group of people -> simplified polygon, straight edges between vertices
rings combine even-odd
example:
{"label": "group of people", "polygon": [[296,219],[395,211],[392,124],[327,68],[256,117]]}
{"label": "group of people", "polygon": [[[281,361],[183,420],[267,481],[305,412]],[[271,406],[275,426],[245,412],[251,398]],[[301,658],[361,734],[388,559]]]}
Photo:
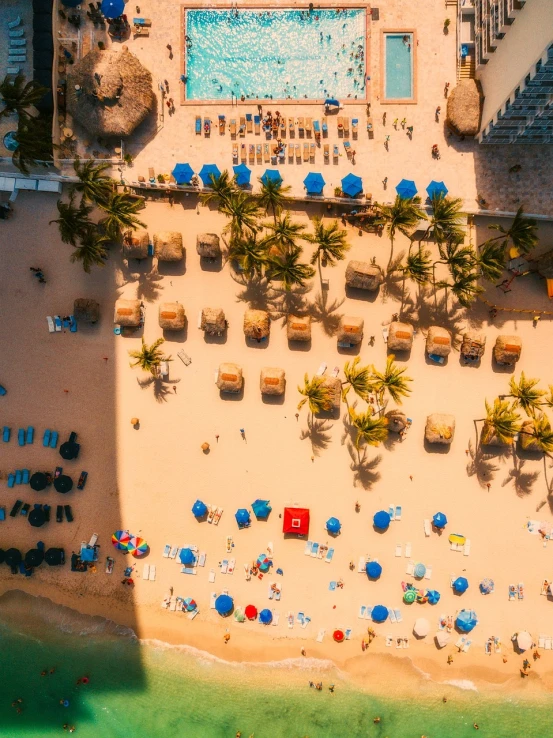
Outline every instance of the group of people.
{"label": "group of people", "polygon": [[31,270],[40,283],[46,283],[46,279],[45,279],[43,271],[39,268],[30,267],[30,272]]}

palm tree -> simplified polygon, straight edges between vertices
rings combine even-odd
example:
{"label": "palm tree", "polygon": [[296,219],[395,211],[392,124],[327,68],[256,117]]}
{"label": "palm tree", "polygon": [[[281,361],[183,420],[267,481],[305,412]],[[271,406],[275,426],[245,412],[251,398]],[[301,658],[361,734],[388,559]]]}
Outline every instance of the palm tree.
{"label": "palm tree", "polygon": [[283,253],[295,247],[299,239],[307,238],[309,237],[301,235],[305,229],[304,224],[291,222],[290,213],[286,212],[282,217],[282,215],[275,219],[274,223],[264,223],[263,226],[269,230],[270,234],[265,236],[264,241],[272,252]]}
{"label": "palm tree", "polygon": [[60,200],[57,201],[57,207],[60,218],[49,221],[49,224],[56,223],[58,224],[61,240],[65,243],[77,246],[77,239],[82,237],[90,230],[93,225],[88,217],[92,211],[93,208],[81,202],[79,206],[74,206],[74,197],[72,195],[68,204]]}
{"label": "palm tree", "polygon": [[342,398],[347,404],[347,396],[350,389],[353,389],[354,393],[368,403],[369,395],[373,388],[372,381],[371,367],[367,366],[359,366],[360,357],[356,356],[352,363],[346,362],[344,369],[345,380],[342,384]]}
{"label": "palm tree", "polygon": [[81,194],[84,202],[88,201],[95,203],[104,202],[108,200],[113,188],[114,180],[103,173],[112,166],[106,162],[96,165],[93,160],[89,160],[82,163],[78,157],[74,163],[74,170],[80,181],[72,185],[70,190],[71,194],[77,192]]}
{"label": "palm tree", "polygon": [[14,136],[18,145],[12,155],[12,164],[24,174],[29,174],[31,167],[40,166],[47,167],[53,163],[53,149],[58,147],[52,143],[52,127],[51,118],[45,116],[29,117],[25,116],[19,118],[17,131]]}
{"label": "palm tree", "polygon": [[551,458],[553,451],[553,430],[550,422],[546,415],[542,413],[533,417],[527,422],[531,424],[531,431],[525,429],[525,423],[520,430],[521,435],[527,436],[526,445],[524,438],[522,441],[523,448],[531,444],[537,446],[539,450],[547,456]]}
{"label": "palm tree", "polygon": [[140,351],[129,351],[129,355],[136,360],[129,365],[132,367],[140,366],[144,371],[151,373],[153,376],[157,376],[158,368],[161,362],[173,360],[170,356],[164,356],[162,351],[158,348],[164,343],[165,339],[161,338],[157,340],[152,344],[148,346],[142,337],[142,347]]}
{"label": "palm tree", "polygon": [[115,240],[119,239],[121,232],[129,229],[133,230],[138,227],[145,228],[146,224],[141,221],[136,217],[136,213],[142,208],[143,204],[142,200],[131,197],[125,193],[112,192],[107,200],[98,202],[99,207],[107,214],[101,221],[105,229],[106,233],[111,239]]}
{"label": "palm tree", "polygon": [[314,227],[314,233],[307,236],[306,240],[316,245],[316,249],[311,258],[311,265],[318,264],[319,272],[321,271],[321,266],[335,266],[337,262],[345,259],[346,252],[351,248],[347,241],[347,230],[340,229],[337,219],[327,227],[321,218],[317,216],[313,219]]}
{"label": "palm tree", "polygon": [[553,408],[553,385],[549,385],[548,390],[549,388],[549,392],[546,395],[545,399],[543,403],[540,403],[544,406],[551,408]]}
{"label": "palm tree", "polygon": [[221,201],[219,208],[220,212],[230,218],[230,223],[222,230],[225,232],[230,232],[230,243],[240,238],[245,231],[255,233],[259,228],[257,220],[259,216],[259,209],[256,201],[243,191],[237,191],[231,193],[226,199]]}
{"label": "palm tree", "polygon": [[205,205],[214,200],[219,205],[227,201],[238,189],[233,178],[230,177],[228,170],[224,170],[218,178],[211,175],[210,180],[211,180],[210,189],[200,194],[200,201]]}
{"label": "palm tree", "polygon": [[406,280],[409,279],[420,286],[424,285],[432,279],[433,269],[430,252],[429,250],[423,250],[419,245],[419,249],[415,252],[409,251],[405,264],[398,267],[398,269],[402,274],[402,297],[400,311],[402,314],[405,298],[405,288]]}
{"label": "palm tree", "polygon": [[546,391],[538,389],[539,379],[527,379],[523,371],[517,384],[515,377],[511,377],[509,383],[510,393],[502,397],[514,398],[513,406],[522,408],[527,415],[534,416],[536,411],[543,404],[540,400],[546,395]]}
{"label": "palm tree", "polygon": [[427,240],[431,233],[437,243],[441,244],[450,239],[455,240],[464,238],[464,231],[460,226],[466,219],[466,215],[460,211],[463,203],[462,199],[446,197],[435,194],[431,200],[431,213],[428,226],[420,242]]}
{"label": "palm tree", "polygon": [[421,219],[425,218],[425,214],[420,207],[420,198],[404,199],[398,195],[392,205],[379,205],[379,213],[376,223],[385,226],[391,243],[390,255],[388,265],[388,270],[393,260],[394,239],[397,231],[408,237],[414,231]]}
{"label": "palm tree", "polygon": [[248,281],[256,277],[262,277],[264,269],[267,263],[267,251],[264,242],[257,242],[257,234],[246,233],[232,241],[229,248],[229,258],[237,263],[241,272],[242,272]]}
{"label": "palm tree", "polygon": [[502,443],[512,445],[515,436],[520,430],[520,416],[517,412],[514,404],[500,398],[496,398],[492,406],[485,400],[486,413],[486,417],[482,419],[484,423],[480,440],[483,445],[487,445],[495,437]]}
{"label": "palm tree", "polygon": [[70,259],[72,263],[81,262],[85,272],[90,273],[92,266],[105,267],[105,260],[108,256],[105,245],[109,240],[107,236],[100,234],[95,228],[91,227],[81,236],[80,244],[71,255]]}
{"label": "palm tree", "polygon": [[308,264],[299,262],[302,251],[302,247],[296,246],[278,256],[268,258],[268,270],[267,277],[269,281],[281,281],[285,290],[289,291],[295,286],[304,287],[306,281],[312,278],[315,274],[315,270]]}
{"label": "palm tree", "polygon": [[[452,275],[468,272],[474,268],[477,258],[472,246],[468,245],[464,245],[462,236],[461,238],[450,239],[443,243],[439,244],[439,249],[440,259],[434,262],[433,267],[434,274],[437,263],[446,265]],[[435,276],[432,280],[435,281]]]}
{"label": "palm tree", "polygon": [[261,177],[258,181],[261,183],[261,191],[258,197],[258,203],[268,213],[271,209],[275,224],[276,224],[277,215],[282,211],[284,205],[289,199],[285,196],[291,189],[290,185],[283,186],[282,179],[276,180]]}
{"label": "palm tree", "polygon": [[407,396],[412,392],[408,385],[413,381],[410,377],[404,375],[406,368],[401,368],[393,363],[395,359],[394,355],[388,355],[384,372],[379,372],[373,369],[372,376],[372,385],[374,390],[377,394],[380,406],[382,407],[385,393],[387,392],[395,403],[399,405],[402,404],[402,398]]}
{"label": "palm tree", "polygon": [[492,242],[500,240],[503,244],[504,250],[506,252],[509,241],[516,250],[522,253],[529,253],[538,243],[537,225],[536,220],[524,217],[523,206],[520,206],[510,227],[506,229],[501,224],[491,224],[488,229],[499,231],[500,235],[489,240]]}
{"label": "palm tree", "polygon": [[475,272],[470,272],[466,273],[454,273],[452,283],[444,279],[436,284],[436,289],[444,289],[446,293],[446,303],[447,301],[447,290],[450,289],[453,294],[461,305],[466,308],[470,307],[479,294],[483,292],[483,288],[478,283],[479,274]]}
{"label": "palm tree", "polygon": [[506,261],[506,255],[504,247],[501,243],[490,241],[485,241],[479,248],[476,260],[481,276],[488,281],[493,282],[499,279],[505,267]]}
{"label": "palm tree", "polygon": [[298,404],[298,411],[307,403],[312,416],[322,412],[331,410],[332,406],[332,397],[329,388],[325,387],[323,383],[324,381],[323,377],[315,376],[310,380],[307,372],[304,377],[304,386],[298,386],[298,391],[303,397]]}
{"label": "palm tree", "polygon": [[377,446],[388,438],[388,419],[384,417],[375,417],[371,408],[368,408],[365,412],[357,413],[353,408],[349,408],[349,420],[357,432],[355,444],[358,454],[359,462],[360,460],[360,448],[362,444]]}
{"label": "palm tree", "polygon": [[13,79],[5,77],[0,84],[0,97],[4,106],[3,110],[0,113],[0,117],[8,116],[12,113],[17,113],[20,119],[28,116],[27,109],[40,101],[49,90],[33,80],[25,83],[25,78],[23,74],[19,74]]}

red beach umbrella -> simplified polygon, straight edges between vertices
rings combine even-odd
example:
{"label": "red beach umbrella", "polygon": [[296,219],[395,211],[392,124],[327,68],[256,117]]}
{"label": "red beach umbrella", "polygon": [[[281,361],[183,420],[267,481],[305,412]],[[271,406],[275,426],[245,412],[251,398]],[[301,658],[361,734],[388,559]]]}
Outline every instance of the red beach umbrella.
{"label": "red beach umbrella", "polygon": [[256,618],[258,613],[257,608],[253,605],[248,605],[245,609],[245,614],[248,619],[252,620]]}
{"label": "red beach umbrella", "polygon": [[340,643],[344,641],[345,636],[344,631],[340,629],[336,629],[333,633],[333,638],[336,642]]}

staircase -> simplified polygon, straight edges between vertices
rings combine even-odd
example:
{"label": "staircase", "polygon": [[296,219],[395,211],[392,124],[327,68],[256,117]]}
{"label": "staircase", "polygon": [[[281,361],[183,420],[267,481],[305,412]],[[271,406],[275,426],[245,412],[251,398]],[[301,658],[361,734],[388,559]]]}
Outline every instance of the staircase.
{"label": "staircase", "polygon": [[469,56],[462,58],[460,61],[458,69],[458,79],[475,79],[475,62],[474,57],[469,55]]}

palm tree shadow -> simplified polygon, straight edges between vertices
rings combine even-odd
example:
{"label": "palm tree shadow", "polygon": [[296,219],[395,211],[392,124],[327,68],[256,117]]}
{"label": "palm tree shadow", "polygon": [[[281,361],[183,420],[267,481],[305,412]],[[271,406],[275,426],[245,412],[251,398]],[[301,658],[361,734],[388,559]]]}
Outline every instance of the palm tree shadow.
{"label": "palm tree shadow", "polygon": [[331,336],[335,334],[338,329],[343,314],[337,312],[344,302],[345,297],[340,300],[334,300],[328,305],[328,294],[322,291],[316,295],[312,303],[308,305],[311,315],[313,321],[320,323],[326,335]]}
{"label": "palm tree shadow", "polygon": [[380,290],[382,301],[385,304],[389,298],[397,302],[401,302],[402,296],[402,275],[398,270],[401,262],[405,254],[404,250],[394,259],[387,269],[384,275]]}
{"label": "palm tree shadow", "polygon": [[265,278],[256,277],[249,281],[241,274],[231,270],[232,278],[239,284],[243,286],[243,290],[237,293],[237,301],[245,302],[253,309],[268,310],[268,300],[269,284]]}
{"label": "palm tree shadow", "polygon": [[[341,444],[346,446],[351,459],[350,468],[353,473],[353,487],[361,486],[364,489],[369,489],[380,479],[381,475],[376,469],[382,459],[381,453],[368,460],[368,449],[365,445],[362,451],[358,452],[355,442],[356,436],[356,431],[349,421],[349,414],[346,414],[343,419],[344,426]],[[353,409],[357,404],[356,402],[352,405]]]}
{"label": "palm tree shadow", "polygon": [[469,440],[468,447],[468,452],[469,460],[466,468],[468,477],[475,476],[481,488],[483,488],[495,478],[495,473],[499,471],[499,467],[495,462],[498,454],[484,453],[480,444],[475,448],[473,442]]}
{"label": "palm tree shadow", "polygon": [[289,291],[281,289],[272,288],[268,291],[267,298],[267,305],[273,320],[280,318],[286,319],[288,314],[299,315],[306,314],[309,310],[309,304],[305,296],[312,289],[308,286],[298,286]]}
{"label": "palm tree shadow", "polygon": [[501,484],[502,487],[505,487],[511,483],[513,483],[517,496],[522,497],[531,494],[533,485],[540,476],[540,471],[530,472],[523,472],[526,461],[519,459],[515,453],[513,456],[513,467]]}
{"label": "palm tree shadow", "polygon": [[160,284],[163,278],[159,273],[156,266],[152,265],[149,271],[133,271],[130,262],[127,265],[127,269],[122,272],[125,283],[136,283],[136,298],[148,302],[155,302],[160,296],[163,288]]}
{"label": "palm tree shadow", "polygon": [[307,421],[307,428],[300,433],[300,440],[310,440],[313,456],[319,456],[321,451],[325,450],[329,445],[331,441],[331,436],[329,432],[332,427],[332,422],[327,419],[321,419],[315,418],[309,415]]}
{"label": "palm tree shadow", "polygon": [[167,397],[170,393],[170,387],[162,378],[151,376],[144,380],[136,379],[141,389],[145,389],[151,386],[153,387],[154,397],[157,403],[167,402]]}
{"label": "palm tree shadow", "polygon": [[431,297],[431,292],[428,288],[420,291],[416,304],[416,311],[418,315],[419,326],[423,331],[434,325],[438,325],[447,329],[452,334],[452,347],[458,350],[461,340],[465,318],[464,310],[460,307],[449,308],[444,294],[437,301],[436,305]]}

